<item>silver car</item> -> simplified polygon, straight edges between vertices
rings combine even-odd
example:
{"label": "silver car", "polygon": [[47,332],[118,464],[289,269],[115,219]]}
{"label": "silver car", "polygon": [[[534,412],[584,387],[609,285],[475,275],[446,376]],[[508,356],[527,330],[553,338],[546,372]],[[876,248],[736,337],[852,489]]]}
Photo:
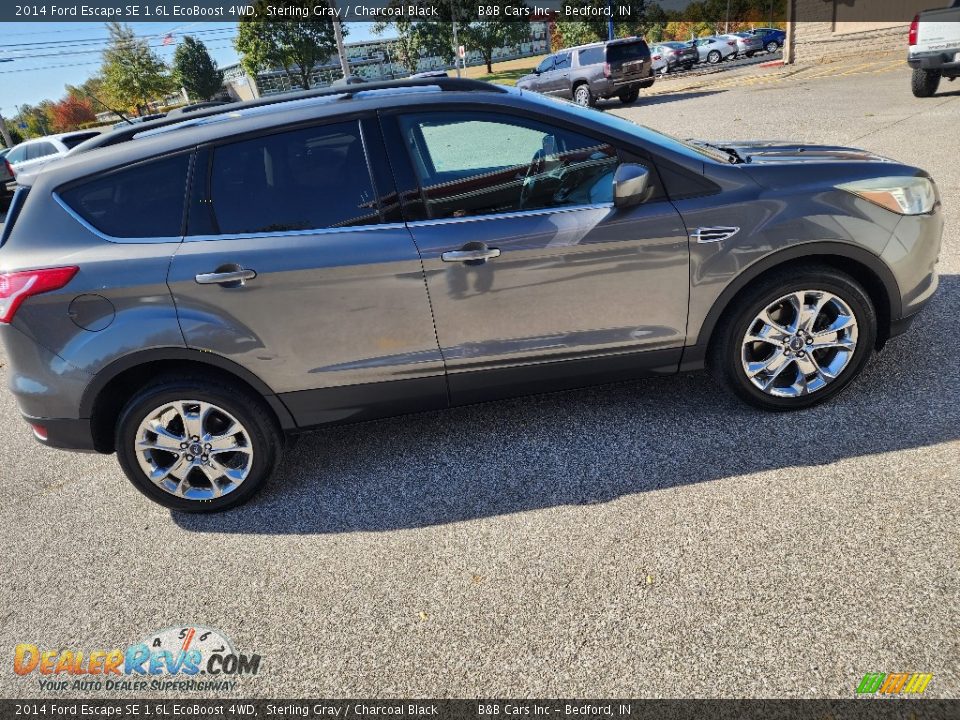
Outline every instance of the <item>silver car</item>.
{"label": "silver car", "polygon": [[35,437],[48,446],[116,453],[126,475],[146,496],[175,510],[219,511],[249,499],[277,471],[286,436],[320,425],[350,422],[518,395],[708,367],[723,386],[753,406],[776,411],[802,409],[829,400],[845,389],[890,337],[902,333],[935,292],[943,220],[937,188],[924,170],[850,148],[778,143],[680,141],[614,116],[518,90],[469,80],[428,78],[318,90],[289,102],[234,104],[223,112],[150,129],[131,139],[71,156],[21,180],[0,239],[0,335],[7,351],[9,384]]}
{"label": "silver car", "polygon": [[739,51],[736,40],[728,37],[712,36],[696,39],[694,43],[698,51],[700,62],[707,62],[713,64],[736,57]]}
{"label": "silver car", "polygon": [[761,52],[765,50],[763,40],[761,36],[747,32],[738,32],[720,36],[721,39],[732,40],[736,43],[738,54],[747,57],[751,57],[756,53]]}

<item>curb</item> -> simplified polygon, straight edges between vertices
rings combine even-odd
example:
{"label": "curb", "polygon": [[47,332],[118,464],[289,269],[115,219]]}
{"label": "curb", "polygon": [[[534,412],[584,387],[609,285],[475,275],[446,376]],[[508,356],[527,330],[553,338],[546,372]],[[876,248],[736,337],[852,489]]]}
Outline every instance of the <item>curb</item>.
{"label": "curb", "polygon": [[781,59],[779,59],[758,64],[757,67],[764,68],[775,68],[784,66],[785,62]]}

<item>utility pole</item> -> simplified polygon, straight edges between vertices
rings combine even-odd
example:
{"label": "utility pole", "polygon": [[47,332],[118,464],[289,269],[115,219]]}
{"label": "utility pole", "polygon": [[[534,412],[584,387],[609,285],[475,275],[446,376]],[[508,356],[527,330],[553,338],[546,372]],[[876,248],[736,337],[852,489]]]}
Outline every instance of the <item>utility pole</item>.
{"label": "utility pole", "polygon": [[9,148],[13,147],[14,143],[1,113],[0,114],[0,135],[2,135],[3,140],[6,147]]}
{"label": "utility pole", "polygon": [[349,62],[346,53],[343,41],[343,37],[341,25],[339,20],[335,18],[333,25],[338,54],[343,77],[346,78],[350,75]]}
{"label": "utility pole", "polygon": [[724,32],[727,33],[729,32],[729,28],[730,6],[730,0],[727,0],[726,13],[725,27]]}
{"label": "utility pole", "polygon": [[453,39],[455,55],[455,64],[456,74],[459,79],[461,77],[460,64],[459,46],[457,28],[457,22],[453,20],[452,30],[453,28]]}
{"label": "utility pole", "polygon": [[607,0],[608,18],[608,25],[607,29],[608,37],[608,41],[611,41],[615,39],[615,32],[613,14],[613,0]]}

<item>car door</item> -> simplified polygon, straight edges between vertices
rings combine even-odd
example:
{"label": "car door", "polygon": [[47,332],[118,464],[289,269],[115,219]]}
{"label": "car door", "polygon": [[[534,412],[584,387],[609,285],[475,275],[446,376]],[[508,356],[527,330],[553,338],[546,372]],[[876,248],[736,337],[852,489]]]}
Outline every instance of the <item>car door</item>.
{"label": "car door", "polygon": [[545,90],[546,93],[555,96],[570,97],[571,93],[570,72],[571,74],[572,54],[570,51],[562,52],[556,54],[556,61]]}
{"label": "car door", "polygon": [[436,340],[419,255],[395,203],[395,193],[375,120],[351,118],[222,142],[199,151],[195,160],[187,235],[171,262],[169,280],[187,346],[225,356],[248,369],[279,394],[300,425],[359,419],[448,404],[442,359]]}
{"label": "car door", "polygon": [[686,230],[678,213],[659,187],[652,187],[650,201],[627,210],[612,207],[612,177],[621,159],[617,148],[600,138],[553,125],[548,121],[488,109],[401,113],[383,116],[392,164],[401,184],[417,183],[420,198],[408,205],[410,227],[423,259],[439,342],[445,362],[452,402],[468,402],[537,388],[590,383],[590,377],[676,370],[685,330],[688,292],[688,255]]}
{"label": "car door", "polygon": [[542,94],[546,92],[546,88],[551,79],[551,75],[554,69],[556,57],[551,55],[543,59],[536,69],[535,77],[532,81],[532,85],[531,89]]}

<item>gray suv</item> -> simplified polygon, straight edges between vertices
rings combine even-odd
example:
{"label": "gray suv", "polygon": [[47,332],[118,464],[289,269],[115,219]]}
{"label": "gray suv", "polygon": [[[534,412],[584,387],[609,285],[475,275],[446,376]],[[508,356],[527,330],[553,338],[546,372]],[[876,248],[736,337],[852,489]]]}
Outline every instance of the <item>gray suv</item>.
{"label": "gray suv", "polygon": [[280,461],[285,436],[322,424],[344,423],[524,394],[708,367],[737,396],[768,411],[800,409],[825,401],[846,387],[887,339],[903,331],[936,290],[942,216],[937,188],[924,171],[855,149],[756,142],[725,146],[676,140],[617,117],[513,89],[450,78],[353,86],[269,105],[234,105],[228,111],[150,129],[126,141],[77,154],[21,180],[0,238],[0,331],[9,359],[11,388],[37,439],[53,447],[116,453],[127,476],[149,498],[182,511],[217,511],[246,500],[268,479]]}
{"label": "gray suv", "polygon": [[651,87],[656,82],[650,48],[642,38],[626,38],[604,42],[599,42],[562,50],[543,59],[532,74],[521,77],[517,82],[517,88],[572,100],[581,106],[592,106],[600,99],[616,97],[624,104],[631,104],[637,100],[640,90]]}

